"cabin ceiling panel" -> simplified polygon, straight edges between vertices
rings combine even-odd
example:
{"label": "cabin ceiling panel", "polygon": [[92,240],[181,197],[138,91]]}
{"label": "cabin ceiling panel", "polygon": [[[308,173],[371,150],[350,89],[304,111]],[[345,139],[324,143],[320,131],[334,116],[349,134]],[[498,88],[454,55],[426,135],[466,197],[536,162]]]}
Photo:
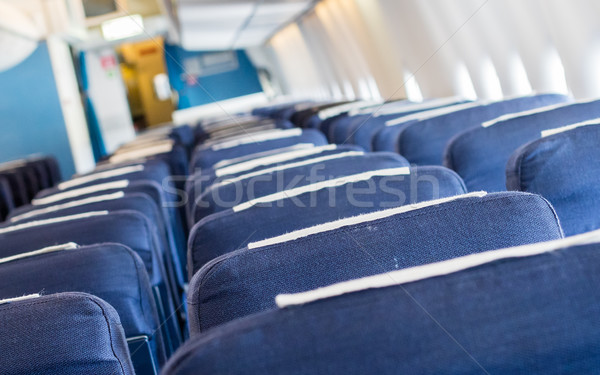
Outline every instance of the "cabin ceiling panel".
{"label": "cabin ceiling panel", "polygon": [[225,50],[235,48],[247,48],[261,45],[277,31],[314,6],[316,0],[176,0],[178,24],[180,25],[180,31],[182,46],[189,50]]}

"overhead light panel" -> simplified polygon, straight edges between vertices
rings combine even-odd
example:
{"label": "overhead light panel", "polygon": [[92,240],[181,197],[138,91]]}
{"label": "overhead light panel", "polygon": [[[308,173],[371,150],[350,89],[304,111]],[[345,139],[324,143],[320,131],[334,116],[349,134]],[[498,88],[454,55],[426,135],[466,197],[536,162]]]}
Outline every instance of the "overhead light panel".
{"label": "overhead light panel", "polygon": [[178,15],[180,23],[195,22],[211,22],[217,20],[245,20],[252,14],[255,5],[252,3],[241,3],[217,5],[187,4],[180,4]]}
{"label": "overhead light panel", "polygon": [[103,22],[101,26],[102,33],[105,40],[110,41],[119,40],[139,35],[144,33],[143,19],[141,15],[137,14],[117,18]]}
{"label": "overhead light panel", "polygon": [[281,3],[263,3],[259,5],[255,13],[255,16],[283,16],[292,17],[306,10],[311,5],[311,1],[305,1],[303,2]]}

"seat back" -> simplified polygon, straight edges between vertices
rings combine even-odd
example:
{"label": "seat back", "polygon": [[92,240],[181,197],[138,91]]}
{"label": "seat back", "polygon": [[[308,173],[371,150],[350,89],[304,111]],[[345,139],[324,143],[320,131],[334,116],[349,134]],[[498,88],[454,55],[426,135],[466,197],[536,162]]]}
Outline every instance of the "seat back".
{"label": "seat back", "polygon": [[54,186],[59,183],[62,179],[62,175],[59,164],[56,159],[52,156],[46,155],[35,159],[42,162],[46,169],[47,174],[49,178],[49,186]]}
{"label": "seat back", "polygon": [[573,235],[586,232],[600,228],[600,188],[598,181],[600,170],[600,126],[598,121],[594,121],[591,125],[584,124],[553,131],[549,135],[525,145],[515,151],[508,162],[506,171],[507,189],[530,192],[542,195],[552,203],[556,210],[566,235]]}
{"label": "seat back", "polygon": [[138,212],[147,219],[157,240],[156,245],[166,267],[171,283],[176,284],[179,280],[179,285],[183,285],[182,267],[179,263],[180,258],[162,212],[154,200],[144,193],[127,193],[120,191],[114,193],[95,196],[41,208],[33,206],[31,210],[12,216],[9,220],[10,224],[15,224],[82,214],[89,212],[106,211],[110,212],[126,210]]}
{"label": "seat back", "polygon": [[221,124],[220,126],[212,127],[198,134],[196,141],[198,144],[203,143],[208,143],[217,142],[229,138],[252,134],[272,130],[280,129],[280,130],[293,128],[293,124],[288,121],[282,120],[260,119],[260,120],[241,122],[243,123],[229,123],[225,125]]}
{"label": "seat back", "polygon": [[[401,117],[441,108],[452,106],[462,103],[465,103],[465,99],[449,97],[451,98],[445,98],[430,100],[420,103],[415,103],[398,107],[393,111],[386,112],[385,110],[376,112],[365,119],[353,123],[346,133],[341,135],[346,141],[360,146],[369,151],[374,151],[374,141],[377,134],[385,125],[389,121]],[[340,140],[338,137],[336,141]]]}
{"label": "seat back", "polygon": [[108,303],[92,295],[80,293],[63,293],[44,296],[37,295],[0,301],[0,319],[7,324],[0,324],[0,333],[3,343],[0,358],[0,367],[5,374],[45,374],[49,375],[68,374],[122,374],[131,375],[135,374],[132,364],[129,358],[130,354],[118,314]]}
{"label": "seat back", "polygon": [[29,201],[28,195],[26,187],[25,179],[22,173],[12,170],[8,170],[6,171],[0,172],[0,177],[4,178],[8,183],[13,201],[15,207],[19,207],[24,205],[28,203]]}
{"label": "seat back", "polygon": [[340,220],[285,234],[278,237],[251,243],[245,248],[214,259],[197,272],[190,283],[188,302],[190,330],[193,335],[212,327],[248,315],[273,308],[275,295],[282,293],[293,293],[347,280],[425,264],[489,250],[561,238],[563,234],[554,211],[548,202],[540,196],[517,192],[490,194],[480,192],[460,196],[395,208]]}
{"label": "seat back", "polygon": [[508,113],[514,113],[559,103],[565,103],[571,99],[567,96],[555,94],[545,94],[521,97],[495,102],[485,103],[453,112],[420,120],[405,127],[400,127],[400,131],[397,137],[397,151],[413,164],[422,165],[443,165],[443,154],[447,143],[453,136],[467,129],[481,126],[482,123],[491,120]]}
{"label": "seat back", "polygon": [[29,222],[0,228],[0,240],[4,244],[0,250],[0,257],[8,257],[61,243],[73,242],[82,245],[90,245],[108,242],[123,244],[133,250],[142,260],[148,273],[162,321],[168,332],[165,336],[169,341],[168,355],[176,348],[180,339],[177,327],[174,303],[175,291],[165,267],[156,228],[145,215],[133,210],[118,210],[113,212],[103,211],[90,212],[81,214]]}
{"label": "seat back", "polygon": [[289,129],[294,125],[284,119],[272,119],[250,116],[235,116],[233,117],[228,117],[224,120],[211,121],[199,124],[195,130],[195,144],[211,142],[215,140],[242,135],[243,134],[249,134],[260,131],[279,129]]}
{"label": "seat back", "polygon": [[296,295],[277,296],[278,309],[239,320],[192,339],[172,358],[164,372],[168,375],[194,374],[200,368],[209,373],[272,373],[383,374],[416,373],[472,374],[483,373],[514,374],[528,373],[545,374],[595,374],[600,360],[600,335],[596,318],[600,313],[600,232],[595,232],[582,237],[488,252],[419,267],[391,272],[338,284]]}
{"label": "seat back", "polygon": [[[12,282],[0,284],[0,299],[37,293],[43,290],[45,294],[68,292],[86,292],[104,300],[114,308],[119,315],[125,334],[128,339],[144,336],[144,348],[135,348],[151,356],[132,358],[137,374],[158,373],[158,368],[166,362],[165,345],[159,328],[160,323],[149,280],[142,261],[135,253],[123,245],[108,243],[81,247],[74,243],[70,243],[21,254],[7,258],[0,258],[0,278]],[[153,372],[141,372],[145,368],[155,368]]]}
{"label": "seat back", "polygon": [[501,117],[495,120],[458,134],[449,142],[445,151],[444,165],[456,171],[465,181],[467,188],[471,191],[475,190],[502,191],[506,189],[505,171],[507,162],[514,151],[524,144],[539,138],[541,131],[592,119],[600,118],[600,101],[589,101],[566,105],[558,105]]}
{"label": "seat back", "polygon": [[36,198],[41,198],[70,190],[78,189],[111,182],[126,180],[132,181],[139,180],[149,180],[157,182],[161,187],[165,181],[170,179],[170,170],[167,164],[161,161],[146,161],[146,162],[120,166],[116,168],[97,171],[68,180],[58,184],[56,188],[44,190],[37,194]]}
{"label": "seat back", "polygon": [[157,283],[163,278],[161,257],[154,228],[147,218],[142,214],[136,211],[124,211],[110,212],[100,211],[23,223],[0,228],[0,239],[3,244],[0,254],[1,257],[7,257],[61,243],[73,242],[82,245],[89,245],[107,242],[120,243],[134,250],[143,261],[153,283]]}
{"label": "seat back", "polygon": [[188,162],[189,158],[188,151],[185,146],[179,144],[172,140],[166,140],[155,144],[129,149],[118,150],[106,160],[101,162],[100,165],[105,164],[109,165],[123,163],[143,158],[149,161],[161,161],[169,165],[171,175],[176,176],[184,176],[188,174],[189,170]]}
{"label": "seat back", "polygon": [[434,108],[406,115],[396,116],[387,120],[384,125],[379,128],[372,138],[372,146],[375,151],[398,152],[398,138],[403,129],[424,119],[458,111],[461,110],[478,106],[482,102],[461,102],[438,108]]}
{"label": "seat back", "polygon": [[233,178],[228,178],[212,185],[198,197],[192,210],[193,223],[197,222],[210,214],[224,210],[252,199],[272,194],[280,191],[311,184],[340,177],[352,175],[373,170],[408,167],[406,160],[399,155],[388,153],[375,153],[365,154],[361,152],[349,151],[287,164],[250,173]]}
{"label": "seat back", "polygon": [[7,178],[0,176],[0,221],[4,221],[8,216],[10,212],[14,210],[14,202],[9,182]]}
{"label": "seat back", "polygon": [[21,159],[1,164],[0,165],[0,174],[10,179],[16,177],[21,181],[13,182],[13,195],[18,198],[18,204],[21,205],[28,203],[41,188],[44,182],[39,180],[41,177],[35,164],[26,159]]}
{"label": "seat back", "polygon": [[194,152],[191,164],[191,170],[195,171],[200,169],[209,168],[220,161],[234,158],[259,152],[290,146],[295,144],[310,143],[316,146],[322,146],[328,143],[323,134],[315,130],[303,130],[297,129],[282,130],[272,131],[242,136],[241,138],[227,140],[210,145],[199,145]]}
{"label": "seat back", "polygon": [[206,217],[196,224],[190,234],[188,256],[188,268],[190,278],[207,262],[222,255],[244,247],[251,243],[335,220],[399,206],[464,194],[466,190],[462,181],[454,172],[442,167],[403,167],[392,169],[376,170],[330,180],[276,193],[243,203],[232,208]]}
{"label": "seat back", "polygon": [[[340,120],[348,117],[352,115],[356,112],[369,111],[386,105],[387,104],[380,101],[356,101],[325,109],[320,111],[309,118],[306,124],[308,128],[318,129],[326,135],[330,142],[333,142],[332,134],[331,131],[333,126]],[[410,103],[410,102],[402,99],[401,103]]]}
{"label": "seat back", "polygon": [[52,206],[64,204],[76,200],[82,200],[103,195],[107,195],[122,192],[126,194],[137,193],[146,195],[151,198],[162,213],[165,222],[168,226],[168,231],[167,236],[172,237],[172,241],[179,257],[179,263],[182,269],[185,265],[187,242],[181,217],[178,211],[177,197],[173,194],[166,192],[160,184],[155,181],[149,180],[118,180],[116,181],[98,184],[76,189],[69,190],[40,198],[33,199],[31,206],[26,206],[15,210],[12,216],[16,216],[23,213]]}
{"label": "seat back", "polygon": [[50,219],[56,217],[61,217],[82,214],[89,212],[105,211],[112,212],[126,210],[138,212],[146,218],[151,226],[157,241],[156,245],[166,268],[170,283],[175,288],[176,284],[183,288],[184,278],[182,271],[183,267],[180,263],[180,256],[176,247],[162,211],[153,199],[144,193],[127,193],[119,191],[114,193],[96,196],[32,210],[10,218],[12,224]]}
{"label": "seat back", "polygon": [[188,211],[190,214],[198,195],[202,194],[203,191],[218,180],[230,179],[239,176],[286,164],[290,164],[337,154],[352,152],[362,152],[357,146],[347,146],[328,145],[324,146],[296,149],[286,152],[275,154],[271,154],[264,156],[260,154],[251,154],[259,157],[249,158],[251,159],[239,158],[244,161],[228,160],[215,164],[214,168],[204,169],[189,177],[186,186],[186,192],[188,199]]}

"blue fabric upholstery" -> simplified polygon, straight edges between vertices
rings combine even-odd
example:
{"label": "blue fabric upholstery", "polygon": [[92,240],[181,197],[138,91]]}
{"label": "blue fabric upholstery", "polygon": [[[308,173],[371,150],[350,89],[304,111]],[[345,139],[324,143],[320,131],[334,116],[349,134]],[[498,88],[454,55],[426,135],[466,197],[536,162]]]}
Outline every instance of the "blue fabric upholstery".
{"label": "blue fabric upholstery", "polygon": [[271,129],[288,129],[294,126],[289,121],[282,119],[275,120],[256,117],[251,116],[247,117],[241,117],[237,116],[232,118],[228,118],[224,120],[202,124],[196,127],[195,134],[195,142],[198,144],[217,139],[261,131]]}
{"label": "blue fabric upholstery", "polygon": [[445,107],[466,102],[462,99],[445,98],[447,99],[432,100],[421,103],[402,102],[400,103],[394,103],[393,110],[386,110],[386,105],[367,115],[359,115],[352,121],[345,124],[337,123],[331,134],[336,143],[351,143],[356,144],[369,151],[374,151],[373,142],[376,135],[385,125],[387,121],[401,117],[437,108]]}
{"label": "blue fabric upholstery", "polygon": [[44,156],[43,159],[44,163],[46,166],[48,173],[48,174],[51,179],[51,186],[53,186],[60,182],[62,179],[62,174],[58,163],[56,159],[52,156]]}
{"label": "blue fabric upholstery", "polygon": [[144,215],[137,211],[121,210],[109,213],[104,211],[53,219],[44,221],[33,222],[0,228],[0,241],[3,245],[0,249],[0,257],[7,257],[32,251],[45,247],[63,243],[74,242],[80,245],[90,245],[107,242],[120,243],[132,249],[143,261],[156,295],[157,302],[161,302],[163,311],[159,311],[161,318],[170,317],[165,320],[165,327],[170,328],[171,349],[176,348],[179,340],[178,331],[174,328],[177,323],[175,317],[171,315],[175,310],[172,291],[160,251],[160,245],[155,226]]}
{"label": "blue fabric upholstery", "polygon": [[33,156],[13,162],[7,163],[8,164],[20,164],[20,167],[31,167],[33,171],[36,180],[35,184],[39,184],[39,188],[50,188],[62,180],[61,173],[58,163],[54,157],[46,155],[47,156]]}
{"label": "blue fabric upholstery", "polygon": [[327,127],[321,127],[320,129],[327,135],[330,142],[338,144],[347,144],[351,143],[351,139],[347,138],[351,135],[353,129],[355,129],[358,125],[371,118],[374,115],[367,113],[368,114],[360,113],[361,114],[350,115],[342,117],[330,122]]}
{"label": "blue fabric upholstery", "polygon": [[135,374],[129,355],[127,344],[118,314],[109,304],[96,297],[81,293],[62,293],[24,300],[0,304],[0,334],[3,344],[0,353],[0,367],[4,374],[17,375],[61,375],[96,374],[118,374],[131,375]]}
{"label": "blue fabric upholstery", "polygon": [[247,135],[264,131],[279,129],[281,130],[293,128],[293,124],[291,122],[284,120],[272,120],[262,119],[259,121],[249,123],[242,126],[238,123],[223,127],[214,128],[210,130],[204,138],[205,138],[201,143],[220,141],[228,138]]}
{"label": "blue fabric upholstery", "polygon": [[[424,270],[414,270],[412,283],[407,270],[380,275],[379,279],[389,286],[372,289],[351,289],[345,294],[314,300],[303,305],[293,305],[235,321],[192,339],[172,358],[164,371],[164,375],[179,375],[196,374],[198,368],[207,373],[245,374],[250,373],[320,374],[521,374],[597,374],[600,370],[600,329],[597,317],[600,313],[600,244],[595,243],[568,247],[550,252],[518,258],[515,254],[449,273],[440,272],[430,277],[419,276]],[[526,251],[525,247],[512,249],[516,254]]]}
{"label": "blue fabric upholstery", "polygon": [[[231,147],[222,148],[224,143],[218,143],[212,146],[200,146],[194,152],[190,170],[197,170],[211,167],[216,163],[222,160],[230,159],[246,155],[284,147],[302,143],[311,143],[317,146],[325,145],[328,143],[323,134],[315,130],[304,130],[300,135],[262,141],[252,141],[253,136],[245,135],[245,141],[250,142]],[[291,132],[295,132],[296,129],[279,131],[282,133]],[[257,135],[253,139],[260,139]]]}
{"label": "blue fabric upholstery", "polygon": [[151,226],[151,230],[157,240],[156,245],[165,265],[173,291],[175,291],[175,285],[179,285],[182,290],[184,282],[183,269],[179,262],[180,257],[170,235],[161,210],[149,196],[143,193],[130,193],[118,192],[112,194],[93,197],[88,199],[99,199],[99,201],[89,202],[85,200],[78,200],[69,202],[63,205],[51,206],[39,209],[34,206],[32,210],[10,218],[10,223],[15,224],[81,214],[88,212],[106,211],[111,212],[126,210],[138,212],[146,218]]}
{"label": "blue fabric upholstery", "polygon": [[169,165],[171,175],[176,176],[184,176],[188,174],[189,170],[189,155],[188,151],[184,145],[171,141],[171,147],[169,151],[157,152],[155,153],[151,150],[150,145],[133,146],[118,151],[106,160],[97,165],[110,168],[116,165],[130,161],[134,161],[139,160],[140,156],[137,153],[142,152],[149,153],[143,157],[147,162],[152,161],[161,161]]}
{"label": "blue fabric upholstery", "polygon": [[[452,98],[444,100],[444,105],[426,105],[430,102],[424,102],[424,108],[420,111],[409,114],[404,114],[390,119],[381,126],[377,128],[375,133],[371,136],[371,143],[374,151],[398,152],[397,145],[397,138],[401,131],[408,126],[418,122],[419,120],[424,119],[438,115],[457,111],[460,109],[475,107],[478,103],[465,100],[456,99],[454,102]],[[431,101],[435,104],[435,101]]]}
{"label": "blue fabric upholstery", "polygon": [[284,169],[273,172],[242,179],[233,183],[229,183],[218,186],[214,184],[206,190],[197,199],[192,211],[192,217],[195,223],[206,216],[229,208],[252,199],[288,189],[338,177],[353,175],[372,170],[405,167],[409,166],[405,159],[398,155],[389,153],[373,153],[342,157]]}
{"label": "blue fabric upholstery", "polygon": [[350,135],[351,123],[362,119],[363,120],[376,116],[380,113],[396,109],[402,110],[403,106],[404,107],[415,103],[407,100],[400,100],[381,103],[371,103],[365,104],[365,101],[361,106],[352,105],[350,110],[333,117],[327,118],[322,121],[315,124],[328,138],[331,141],[339,144],[350,143],[348,137]]}
{"label": "blue fabric upholstery", "polygon": [[293,106],[286,108],[280,110],[275,113],[273,113],[270,117],[278,119],[284,119],[290,121],[292,120],[292,116],[298,111],[302,109],[315,104],[314,102],[305,102],[303,103],[299,103]]}
{"label": "blue fabric upholstery", "polygon": [[506,173],[507,185],[508,190],[518,190],[540,194],[550,201],[556,210],[566,235],[573,235],[586,232],[600,228],[600,187],[597,180],[600,175],[600,125],[588,125],[546,137],[529,143],[518,149],[509,160]]}
{"label": "blue fabric upholstery", "polygon": [[[83,188],[95,185],[118,181],[127,180],[133,181],[142,180],[147,180],[154,181],[160,185],[163,192],[163,196],[169,203],[170,209],[176,209],[179,216],[180,227],[185,235],[187,231],[185,211],[181,197],[180,193],[184,188],[185,176],[172,176],[170,167],[165,161],[153,159],[123,163],[118,165],[109,164],[99,167],[99,169],[89,174],[78,177],[60,184],[55,188],[51,189],[47,189],[37,194],[36,198],[43,198],[47,196],[70,190]],[[111,173],[115,174],[110,177],[106,174]],[[128,173],[122,173],[128,170],[132,171]]]}
{"label": "blue fabric upholstery", "polygon": [[144,262],[153,283],[157,283],[162,277],[160,252],[155,230],[147,218],[137,211],[118,211],[110,213],[106,212],[92,213],[86,217],[73,216],[47,222],[43,221],[10,226],[0,227],[0,240],[3,244],[0,250],[0,257],[7,257],[62,243],[74,242],[80,245],[89,245],[107,242],[121,243],[135,251]]}
{"label": "blue fabric upholstery", "polygon": [[387,121],[402,115],[407,115],[415,112],[414,110],[412,111],[404,112],[393,114],[389,114],[375,117],[371,116],[367,118],[360,118],[353,121],[347,129],[343,129],[341,126],[337,126],[334,130],[334,138],[336,142],[356,144],[368,151],[373,151],[372,142],[373,136],[384,126]]}
{"label": "blue fabric upholstery", "polygon": [[[209,261],[222,255],[244,247],[249,243],[281,235],[286,233],[339,219],[403,205],[458,195],[466,193],[466,188],[458,175],[444,167],[415,167],[403,174],[387,175],[386,171],[367,176],[363,180],[345,183],[295,195],[293,191],[287,191],[279,201],[258,203],[242,210],[229,209],[206,217],[197,223],[190,233],[188,256],[189,278]],[[241,228],[234,231],[229,228]]]}
{"label": "blue fabric upholstery", "polygon": [[[188,214],[190,214],[198,196],[207,188],[219,179],[225,179],[235,177],[273,167],[331,155],[354,151],[357,152],[362,150],[359,147],[351,145],[338,146],[334,145],[326,145],[328,146],[314,147],[307,149],[303,148],[302,151],[306,151],[307,155],[290,158],[288,153],[279,153],[280,160],[270,159],[276,154],[251,154],[257,157],[246,159],[245,157],[239,159],[239,162],[233,163],[228,163],[224,168],[211,168],[202,170],[188,178],[186,185],[187,205]],[[265,160],[258,165],[252,168],[244,168],[244,166],[254,162],[254,164],[260,160]],[[233,171],[232,168],[235,168],[240,171]],[[263,159],[266,155],[269,159]],[[221,164],[216,164],[215,167],[219,166]],[[296,150],[292,150],[296,154]]]}
{"label": "blue fabric upholstery", "polygon": [[4,221],[10,213],[10,212],[14,210],[14,201],[12,195],[11,188],[10,190],[10,185],[7,178],[0,176],[0,221]]}
{"label": "blue fabric upholstery", "polygon": [[[102,195],[112,194],[120,192],[129,193],[138,193],[145,194],[153,200],[161,211],[165,221],[168,225],[167,230],[168,237],[172,239],[177,252],[182,270],[186,263],[187,240],[179,213],[173,200],[174,196],[166,194],[160,184],[155,181],[149,180],[122,180],[102,184],[94,185],[95,191],[89,191],[78,189],[69,190],[65,192],[58,193],[33,201],[31,206],[24,206],[14,211],[11,216],[15,216],[29,211],[70,202],[76,200],[80,200]],[[166,199],[169,196],[171,200]]]}
{"label": "blue fabric upholstery", "polygon": [[430,118],[424,119],[406,126],[394,127],[399,132],[395,135],[397,143],[396,151],[402,155],[413,164],[422,165],[443,165],[443,153],[446,145],[453,136],[467,129],[480,126],[483,122],[491,120],[508,113],[520,112],[531,109],[569,101],[569,97],[556,94],[544,94],[546,95],[527,96],[485,104]]}
{"label": "blue fabric upholstery", "polygon": [[[72,180],[66,181],[58,185],[56,188],[43,190],[36,195],[36,198],[40,198],[66,191],[104,183],[125,180],[135,181],[136,180],[149,180],[157,182],[161,186],[163,186],[164,181],[169,179],[171,175],[169,166],[164,161],[156,160],[141,162],[130,163],[117,166],[110,166],[110,169],[102,169],[82,176],[78,176]],[[124,173],[108,177],[103,177],[110,171],[117,173],[124,172]],[[132,172],[125,173],[128,170]]]}
{"label": "blue fabric upholstery", "polygon": [[188,149],[189,149],[193,146],[195,141],[194,132],[192,128],[188,125],[184,125],[180,126],[174,126],[169,133],[169,137],[173,139],[177,142],[183,145]]}
{"label": "blue fabric upholstery", "polygon": [[296,109],[290,117],[290,121],[297,127],[304,128],[316,129],[318,128],[313,128],[310,126],[319,126],[321,121],[310,121],[315,118],[312,116],[318,115],[318,113],[322,111],[330,108],[339,107],[339,106],[352,103],[354,101],[341,101],[339,102],[324,102],[311,104],[307,106],[302,106]]}
{"label": "blue fabric upholstery", "polygon": [[49,174],[45,160],[41,159],[32,159],[27,161],[33,168],[35,173],[38,184],[38,191],[44,189],[52,187],[53,185],[51,176]]}
{"label": "blue fabric upholstery", "polygon": [[37,181],[38,187],[41,189],[49,188],[60,182],[62,178],[59,166],[55,158],[51,156],[32,156],[22,160],[26,165],[32,167]]}
{"label": "blue fabric upholstery", "polygon": [[256,116],[266,117],[273,118],[290,118],[284,115],[291,110],[295,110],[301,107],[313,104],[312,102],[306,101],[294,101],[290,102],[270,105],[253,109],[251,113]]}
{"label": "blue fabric upholstery", "polygon": [[86,292],[104,300],[118,312],[126,337],[148,336],[151,340],[154,358],[162,365],[166,362],[165,346],[159,328],[160,323],[149,280],[141,259],[132,251],[123,245],[106,243],[75,248],[75,244],[51,250],[45,249],[49,252],[30,253],[25,257],[12,260],[0,259],[0,279],[11,281],[0,284],[0,299],[4,299],[43,292],[47,294],[66,292]]}
{"label": "blue fabric upholstery", "polygon": [[14,206],[17,207],[27,204],[29,200],[27,192],[25,180],[23,174],[18,171],[10,170],[6,171],[0,171],[0,177],[5,178],[9,185],[12,198],[13,198]]}
{"label": "blue fabric upholstery", "polygon": [[458,134],[450,141],[445,152],[444,165],[458,172],[464,180],[469,190],[503,191],[506,187],[505,171],[508,160],[513,152],[522,145],[539,138],[541,131],[588,120],[600,118],[600,101],[578,103],[547,110],[534,111],[530,113],[520,114],[503,119],[501,118],[491,126],[474,128]]}
{"label": "blue fabric upholstery", "polygon": [[195,274],[189,286],[188,305],[189,321],[191,334],[195,335],[210,328],[244,316],[273,308],[275,296],[282,293],[295,293],[347,280],[425,264],[494,249],[557,239],[563,236],[556,214],[548,202],[539,196],[515,191],[486,195],[464,196],[442,203],[434,201],[417,208],[406,206],[383,211],[356,219],[343,219],[342,223],[316,227],[266,242],[252,243],[248,247],[222,256],[211,261]]}
{"label": "blue fabric upholstery", "polygon": [[411,102],[403,101],[397,102],[392,102],[388,103],[368,101],[359,101],[351,102],[325,109],[310,117],[306,126],[308,128],[318,129],[326,135],[330,142],[333,142],[332,132],[333,128],[337,122],[349,117],[349,116],[354,117],[354,113],[370,112],[386,106],[402,104]]}
{"label": "blue fabric upholstery", "polygon": [[[311,143],[304,143],[300,144],[296,144],[284,147],[283,148],[271,149],[261,152],[251,154],[247,154],[242,156],[231,159],[225,159],[220,161],[215,164],[208,170],[226,167],[234,164],[238,164],[248,162],[254,160],[258,158],[262,158],[290,152],[299,150],[314,149],[319,149],[328,147],[333,145],[331,145],[316,147]],[[201,170],[196,172],[201,172]]]}
{"label": "blue fabric upholstery", "polygon": [[4,176],[10,179],[17,177],[20,181],[16,183],[13,190],[13,194],[18,198],[17,203],[20,205],[28,203],[38,191],[45,187],[48,182],[47,179],[46,170],[43,165],[34,159],[21,159],[8,162],[0,165],[0,176]]}

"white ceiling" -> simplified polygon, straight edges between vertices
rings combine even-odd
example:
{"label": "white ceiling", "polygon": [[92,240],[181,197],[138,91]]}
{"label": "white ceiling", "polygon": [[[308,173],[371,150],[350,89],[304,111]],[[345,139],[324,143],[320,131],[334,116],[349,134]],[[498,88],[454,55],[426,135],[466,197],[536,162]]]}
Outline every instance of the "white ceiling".
{"label": "white ceiling", "polygon": [[177,15],[180,28],[180,38],[183,48],[190,50],[214,50],[241,49],[261,45],[279,29],[312,7],[316,1],[311,0],[177,0]]}

